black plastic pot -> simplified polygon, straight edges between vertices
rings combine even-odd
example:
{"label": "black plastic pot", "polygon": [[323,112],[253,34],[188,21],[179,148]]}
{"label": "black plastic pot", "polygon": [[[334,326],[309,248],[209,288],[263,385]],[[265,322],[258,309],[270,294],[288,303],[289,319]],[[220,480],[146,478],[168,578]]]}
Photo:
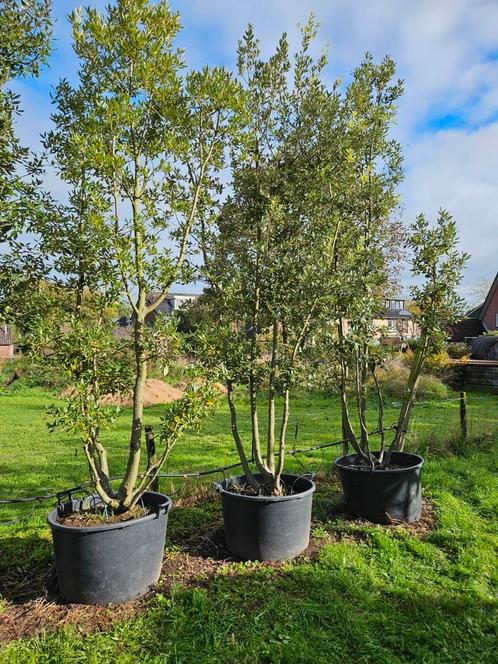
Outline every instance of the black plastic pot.
{"label": "black plastic pot", "polygon": [[353,516],[366,519],[372,522],[384,524],[399,521],[414,522],[420,518],[421,510],[421,471],[424,461],[422,457],[416,454],[400,452],[393,452],[391,458],[391,464],[396,468],[392,470],[372,470],[368,467],[362,468],[357,467],[361,462],[360,457],[355,454],[348,455],[338,458],[335,463],[342,485],[347,509]]}
{"label": "black plastic pot", "polygon": [[315,486],[312,480],[304,476],[282,475],[282,481],[290,494],[283,496],[256,496],[236,494],[227,490],[232,480],[240,484],[245,482],[244,475],[229,479],[215,485],[221,495],[223,511],[226,543],[229,550],[233,555],[244,560],[255,560],[264,561],[292,559],[304,550],[309,545],[312,503]]}
{"label": "black plastic pot", "polygon": [[[59,590],[65,600],[72,603],[101,604],[124,602],[144,594],[150,586],[158,580],[162,563],[168,515],[172,502],[168,496],[159,493],[147,492],[143,495],[143,504],[154,510],[150,514],[128,521],[85,527],[65,525],[56,521],[61,508],[56,508],[49,514],[47,519],[52,531]],[[81,502],[74,500],[63,505],[64,513],[78,510]]]}

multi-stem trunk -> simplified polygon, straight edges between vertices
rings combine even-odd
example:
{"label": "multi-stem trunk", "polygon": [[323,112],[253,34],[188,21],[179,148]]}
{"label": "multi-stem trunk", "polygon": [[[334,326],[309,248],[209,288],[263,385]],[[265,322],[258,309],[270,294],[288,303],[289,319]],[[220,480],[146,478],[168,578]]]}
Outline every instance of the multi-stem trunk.
{"label": "multi-stem trunk", "polygon": [[[118,496],[124,509],[128,509],[132,502],[134,489],[139,475],[141,452],[141,441],[143,429],[143,411],[144,393],[147,376],[147,364],[145,344],[145,316],[147,311],[146,296],[146,287],[144,275],[144,250],[143,246],[144,238],[142,223],[140,217],[140,191],[138,178],[136,175],[135,190],[132,202],[133,221],[134,229],[133,237],[135,268],[138,290],[138,298],[135,306],[134,329],[135,378],[133,390],[133,401],[132,424],[128,460],[125,474],[118,492]],[[136,172],[139,167],[136,163]]]}
{"label": "multi-stem trunk", "polygon": [[289,406],[290,394],[289,389],[286,389],[284,393],[284,398],[283,413],[279,439],[279,454],[277,466],[275,473],[274,486],[274,492],[279,495],[282,494],[281,477],[283,471],[285,460],[285,452],[286,434],[289,416]]}
{"label": "multi-stem trunk", "polygon": [[[252,443],[252,458],[261,474],[264,476],[266,472],[266,466],[264,462],[261,450],[259,430],[259,422],[257,404],[257,388],[255,372],[255,366],[257,357],[258,345],[259,314],[260,302],[260,282],[259,259],[259,248],[258,250],[255,265],[254,294],[254,301],[252,315],[251,346],[250,356],[251,362],[249,373],[249,392],[251,421]],[[258,244],[260,240],[260,233],[258,230]]]}
{"label": "multi-stem trunk", "polygon": [[370,457],[368,431],[366,421],[367,393],[366,395],[366,378],[367,380],[366,370],[368,355],[368,348],[366,344],[362,344],[356,351],[356,382],[357,404],[360,432],[361,447],[366,456]]}
{"label": "multi-stem trunk", "polygon": [[[348,397],[347,392],[347,373],[348,369],[346,361],[345,334],[345,322],[343,318],[340,318],[337,324],[338,337],[339,343],[339,350],[341,374],[340,390],[341,408],[342,429],[344,440],[351,444],[354,450],[365,459],[369,460],[358,441],[354,432],[349,411]],[[347,449],[347,443],[343,446]]]}
{"label": "multi-stem trunk", "polygon": [[267,457],[266,461],[269,471],[274,475],[275,467],[275,385],[277,370],[278,336],[279,332],[279,324],[277,319],[274,319],[272,327],[272,343],[271,360],[268,393],[268,418],[267,441]]}
{"label": "multi-stem trunk", "polygon": [[396,432],[388,453],[386,457],[386,464],[388,464],[393,450],[401,451],[403,449],[413,406],[415,399],[421,372],[426,358],[429,344],[428,336],[422,331],[418,349],[415,354],[408,381],[407,392],[402,404],[396,428]]}
{"label": "multi-stem trunk", "polygon": [[374,365],[371,365],[371,371],[376,391],[378,403],[378,421],[377,426],[378,432],[380,436],[380,441],[379,462],[382,463],[384,458],[385,448],[385,441],[384,418],[384,404],[382,395],[378,379]]}

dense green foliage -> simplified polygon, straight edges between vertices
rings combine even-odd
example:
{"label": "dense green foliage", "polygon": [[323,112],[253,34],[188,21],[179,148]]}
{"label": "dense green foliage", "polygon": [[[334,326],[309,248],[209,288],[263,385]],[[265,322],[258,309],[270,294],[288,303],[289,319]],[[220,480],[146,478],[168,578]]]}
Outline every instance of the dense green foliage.
{"label": "dense green foliage", "polygon": [[37,191],[39,167],[39,163],[20,143],[15,131],[15,119],[21,112],[20,97],[7,87],[9,82],[16,78],[37,76],[50,51],[51,24],[50,19],[51,0],[1,0],[0,5],[0,241],[4,240],[8,232],[20,230],[28,218],[36,217],[42,200]]}

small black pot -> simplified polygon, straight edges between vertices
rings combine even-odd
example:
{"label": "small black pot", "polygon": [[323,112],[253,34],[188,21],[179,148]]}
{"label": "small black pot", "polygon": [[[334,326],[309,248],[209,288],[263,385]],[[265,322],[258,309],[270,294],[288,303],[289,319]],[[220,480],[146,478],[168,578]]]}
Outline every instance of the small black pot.
{"label": "small black pot", "polygon": [[[124,602],[144,594],[150,586],[159,579],[162,563],[168,515],[172,502],[168,496],[159,493],[147,492],[143,494],[143,504],[155,511],[142,517],[128,521],[84,527],[66,525],[57,522],[58,508],[51,511],[47,519],[52,531],[58,582],[60,593],[67,602],[87,604],[103,604]],[[65,514],[79,509],[80,501],[74,500],[63,505]]]}
{"label": "small black pot", "polygon": [[400,452],[393,452],[391,458],[391,464],[400,467],[392,470],[371,470],[367,467],[359,468],[354,466],[361,463],[361,458],[355,454],[348,455],[338,458],[335,463],[342,485],[347,509],[353,516],[366,519],[372,522],[384,524],[396,521],[414,522],[420,518],[421,510],[421,471],[424,461],[422,457],[416,454]]}
{"label": "small black pot", "polygon": [[264,561],[292,559],[304,550],[309,545],[312,503],[315,486],[312,480],[304,476],[282,475],[282,482],[293,494],[282,496],[255,496],[232,493],[227,489],[231,482],[245,483],[245,476],[240,476],[229,479],[215,485],[221,495],[223,511],[226,543],[229,550],[234,556],[246,560],[255,560]]}

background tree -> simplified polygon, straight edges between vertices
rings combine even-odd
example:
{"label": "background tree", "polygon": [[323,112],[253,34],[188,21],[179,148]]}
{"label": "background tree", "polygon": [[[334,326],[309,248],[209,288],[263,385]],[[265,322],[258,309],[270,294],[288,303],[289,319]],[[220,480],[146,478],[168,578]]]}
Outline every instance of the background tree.
{"label": "background tree", "polygon": [[[411,253],[411,271],[417,281],[410,291],[418,313],[413,315],[421,330],[421,335],[415,353],[391,443],[387,446],[385,442],[385,431],[383,417],[383,400],[376,374],[377,358],[370,348],[367,358],[363,354],[362,345],[357,342],[355,319],[348,320],[349,329],[344,333],[342,345],[339,349],[342,365],[348,364],[352,369],[358,406],[359,434],[355,433],[349,406],[349,395],[345,380],[341,384],[344,428],[349,442],[362,459],[373,467],[388,467],[392,451],[403,449],[421,372],[428,356],[442,348],[446,337],[447,324],[455,319],[460,312],[463,302],[456,292],[462,277],[462,271],[468,255],[457,250],[458,236],[455,223],[447,212],[443,210],[439,213],[435,226],[431,226],[423,215],[419,215],[410,229],[406,242],[407,248]],[[380,454],[374,457],[370,448],[370,436],[366,428],[366,407],[361,404],[362,393],[358,386],[362,378],[361,372],[364,364],[372,375],[378,396],[379,412],[378,433],[380,437]],[[363,330],[364,323],[360,317],[359,326]],[[361,341],[367,342],[368,338],[361,336]],[[358,310],[355,304],[352,316]]]}
{"label": "background tree", "polygon": [[50,0],[1,0],[0,5],[0,241],[4,240],[9,232],[21,228],[25,220],[36,214],[39,207],[43,205],[43,199],[37,190],[40,186],[39,173],[39,162],[30,154],[29,150],[21,146],[14,127],[15,119],[21,112],[20,97],[7,87],[9,82],[16,78],[38,76],[41,67],[46,61],[50,51],[51,27],[50,12],[51,4]]}
{"label": "background tree", "polygon": [[457,249],[459,239],[455,223],[447,211],[440,209],[435,227],[431,227],[424,215],[419,215],[410,229],[407,244],[412,255],[411,266],[412,275],[421,282],[411,288],[411,294],[419,313],[414,315],[415,321],[419,324],[421,331],[410,373],[391,448],[397,450],[403,449],[413,404],[415,399],[421,371],[428,356],[443,349],[447,338],[447,326],[455,321],[463,311],[464,303],[457,290],[462,278],[462,272],[469,255]]}
{"label": "background tree", "polygon": [[493,279],[482,278],[472,286],[466,289],[467,293],[466,297],[467,307],[470,308],[476,307],[484,303],[493,282]]}

